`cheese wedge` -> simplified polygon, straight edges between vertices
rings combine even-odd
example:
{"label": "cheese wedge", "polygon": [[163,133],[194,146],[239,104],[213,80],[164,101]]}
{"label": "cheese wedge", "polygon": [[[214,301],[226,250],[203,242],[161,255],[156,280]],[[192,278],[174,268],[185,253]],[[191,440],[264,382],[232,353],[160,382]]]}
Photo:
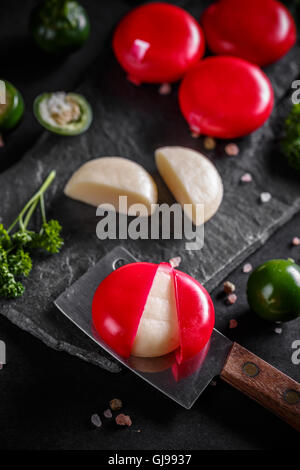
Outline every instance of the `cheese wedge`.
{"label": "cheese wedge", "polygon": [[[158,148],[155,153],[156,164],[160,174],[175,198],[182,206],[190,204],[190,207],[184,208],[185,211],[194,224],[198,225],[209,220],[217,211],[221,203],[223,195],[223,186],[221,178],[217,170],[210,160],[200,153],[189,148],[173,146]],[[204,204],[204,220],[198,220],[197,215],[196,208],[198,204]]]}
{"label": "cheese wedge", "polygon": [[65,194],[69,197],[97,207],[101,204],[111,204],[119,212],[124,213],[125,211],[119,207],[119,196],[127,196],[127,208],[134,204],[141,204],[145,205],[147,214],[151,214],[154,209],[151,205],[157,203],[157,188],[155,182],[147,171],[140,165],[130,160],[119,157],[103,157],[97,159],[91,160],[83,165],[76,171],[68,182],[64,190]]}
{"label": "cheese wedge", "polygon": [[163,268],[159,267],[154,278],[152,286],[148,296],[140,322],[133,346],[132,355],[140,357],[156,357],[164,355],[176,349],[179,345],[179,330],[176,306],[175,291],[173,283],[173,279],[170,272],[165,272]]}

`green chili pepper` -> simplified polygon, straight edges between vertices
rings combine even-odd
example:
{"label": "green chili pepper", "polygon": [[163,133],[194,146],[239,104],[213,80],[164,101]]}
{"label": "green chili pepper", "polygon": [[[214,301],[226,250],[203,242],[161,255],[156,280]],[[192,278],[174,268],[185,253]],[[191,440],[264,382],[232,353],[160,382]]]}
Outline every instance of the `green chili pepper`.
{"label": "green chili pepper", "polygon": [[0,132],[5,132],[10,130],[14,128],[18,123],[23,115],[24,111],[24,102],[22,97],[19,91],[9,82],[5,80],[1,80],[5,83],[5,103],[0,105]]}
{"label": "green chili pepper", "polygon": [[34,102],[34,113],[37,119],[43,127],[50,131],[58,134],[71,136],[80,134],[86,131],[89,127],[93,118],[91,106],[83,96],[75,93],[55,92],[57,93],[44,93],[38,96]]}
{"label": "green chili pepper", "polygon": [[300,267],[292,259],[274,259],[266,262],[253,271],[248,280],[247,289],[247,296],[250,307],[253,311],[263,318],[270,321],[288,321],[300,316]]}
{"label": "green chili pepper", "polygon": [[62,54],[71,52],[82,46],[89,36],[90,30],[89,20],[86,12],[79,2],[70,0],[46,0],[33,10],[30,22],[30,31],[37,45],[44,50],[50,53]]}

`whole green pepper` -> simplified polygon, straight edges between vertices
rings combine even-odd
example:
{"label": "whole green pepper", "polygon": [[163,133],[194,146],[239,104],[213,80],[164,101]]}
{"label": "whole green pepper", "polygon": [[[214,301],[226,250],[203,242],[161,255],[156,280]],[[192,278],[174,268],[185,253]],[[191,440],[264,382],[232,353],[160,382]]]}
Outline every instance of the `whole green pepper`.
{"label": "whole green pepper", "polygon": [[5,86],[5,103],[0,104],[0,132],[6,132],[11,130],[16,127],[23,115],[24,111],[24,102],[21,94],[11,83],[6,80],[2,80]]}
{"label": "whole green pepper", "polygon": [[255,269],[248,279],[247,290],[247,296],[249,305],[252,310],[264,319],[271,321],[288,321],[300,316],[300,268],[292,259],[274,259],[266,262]]}
{"label": "whole green pepper", "polygon": [[71,0],[46,0],[33,10],[30,22],[30,30],[37,45],[44,50],[50,53],[62,54],[74,51],[81,46],[88,38],[90,31],[90,26],[88,17],[86,12],[79,2]]}

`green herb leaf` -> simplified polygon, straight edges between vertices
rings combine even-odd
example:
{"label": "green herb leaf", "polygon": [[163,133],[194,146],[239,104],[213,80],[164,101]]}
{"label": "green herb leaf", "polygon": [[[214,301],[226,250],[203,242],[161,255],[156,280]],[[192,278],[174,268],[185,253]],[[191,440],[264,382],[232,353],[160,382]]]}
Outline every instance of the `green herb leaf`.
{"label": "green herb leaf", "polygon": [[32,237],[30,233],[28,231],[24,230],[19,230],[13,234],[11,238],[13,243],[16,247],[24,247],[28,245],[32,242]]}
{"label": "green herb leaf", "polygon": [[11,240],[9,235],[7,231],[4,227],[3,224],[0,224],[0,244],[3,248],[8,249],[11,245]]}
{"label": "green herb leaf", "polygon": [[290,166],[300,171],[300,104],[295,104],[285,122],[285,135],[282,141],[282,149],[287,159]]}
{"label": "green herb leaf", "polygon": [[17,282],[14,280],[13,282],[7,283],[0,286],[0,296],[9,299],[11,299],[19,297],[24,294],[25,288],[21,282]]}
{"label": "green herb leaf", "polygon": [[41,231],[39,236],[37,242],[40,248],[42,248],[50,253],[54,254],[59,252],[63,244],[63,240],[60,234],[62,228],[57,220],[50,220],[47,222],[43,223]]}
{"label": "green herb leaf", "polygon": [[[19,276],[28,276],[32,268],[32,260],[29,251],[31,252],[34,248],[42,248],[51,253],[58,253],[63,245],[63,240],[60,235],[61,227],[57,220],[51,220],[47,222],[46,217],[44,198],[44,194],[47,189],[55,177],[55,172],[52,171],[39,189],[26,204],[15,220],[14,220],[7,231],[1,223],[0,225],[0,297],[4,297],[10,299],[20,297],[24,292],[25,288],[22,283],[15,279]],[[42,227],[39,232],[32,231],[27,229],[32,216],[38,206],[40,206],[43,223]],[[16,227],[19,229],[11,236],[10,234]]]}
{"label": "green herb leaf", "polygon": [[24,252],[23,249],[20,249],[14,254],[9,255],[8,260],[8,266],[11,273],[15,276],[19,276],[23,275],[27,277],[29,274],[32,268],[32,261],[30,256],[28,252]]}

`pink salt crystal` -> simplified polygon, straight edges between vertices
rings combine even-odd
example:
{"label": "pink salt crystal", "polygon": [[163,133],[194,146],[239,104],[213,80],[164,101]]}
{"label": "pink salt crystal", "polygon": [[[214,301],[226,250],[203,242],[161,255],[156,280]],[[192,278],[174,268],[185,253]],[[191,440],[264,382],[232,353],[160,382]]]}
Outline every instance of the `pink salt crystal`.
{"label": "pink salt crystal", "polygon": [[126,415],[121,413],[122,414],[117,415],[115,419],[116,423],[117,424],[123,426],[131,426],[132,424],[132,422],[130,416]]}
{"label": "pink salt crystal", "polygon": [[236,320],[235,319],[231,319],[229,322],[229,328],[232,329],[236,328],[238,324]]}
{"label": "pink salt crystal", "polygon": [[234,292],[235,290],[235,286],[232,282],[228,281],[225,281],[223,285],[224,292],[227,294],[230,294]]}
{"label": "pink salt crystal", "polygon": [[178,256],[178,257],[171,258],[169,261],[169,264],[174,268],[178,267],[180,265],[181,261],[181,257]]}
{"label": "pink salt crystal", "polygon": [[197,139],[195,138],[199,138],[200,134],[198,133],[200,132],[194,131],[191,132],[191,137]]}
{"label": "pink salt crystal", "polygon": [[94,426],[99,428],[100,426],[101,428],[102,423],[100,418],[98,414],[93,414],[91,417],[91,422]]}
{"label": "pink salt crystal", "polygon": [[270,193],[268,192],[262,192],[260,195],[260,199],[262,203],[266,203],[270,201],[272,197]]}
{"label": "pink salt crystal", "polygon": [[112,413],[110,409],[106,409],[103,413],[104,417],[110,419],[108,418],[112,418]]}
{"label": "pink salt crystal", "polygon": [[214,138],[210,137],[205,137],[203,144],[205,149],[210,150],[211,150],[215,149],[216,145],[216,142]]}
{"label": "pink salt crystal", "polygon": [[252,271],[252,265],[250,263],[246,263],[243,267],[243,273],[248,273]]}
{"label": "pink salt crystal", "polygon": [[239,147],[234,143],[230,143],[225,146],[225,153],[230,156],[235,156],[239,154]]}
{"label": "pink salt crystal", "polygon": [[244,173],[246,174],[242,175],[241,180],[243,183],[247,183],[252,182],[252,175],[249,173]]}
{"label": "pink salt crystal", "polygon": [[236,294],[231,293],[233,294],[228,295],[227,299],[230,305],[231,303],[231,305],[234,304],[236,302],[237,298]]}
{"label": "pink salt crystal", "polygon": [[295,246],[299,246],[300,244],[300,238],[298,237],[294,237],[292,241],[292,244]]}
{"label": "pink salt crystal", "polygon": [[170,84],[168,83],[164,83],[159,87],[159,91],[158,89],[160,95],[169,95],[171,93],[172,89]]}
{"label": "pink salt crystal", "polygon": [[114,411],[120,410],[122,407],[122,401],[119,399],[115,398],[113,399],[109,402],[110,408]]}

